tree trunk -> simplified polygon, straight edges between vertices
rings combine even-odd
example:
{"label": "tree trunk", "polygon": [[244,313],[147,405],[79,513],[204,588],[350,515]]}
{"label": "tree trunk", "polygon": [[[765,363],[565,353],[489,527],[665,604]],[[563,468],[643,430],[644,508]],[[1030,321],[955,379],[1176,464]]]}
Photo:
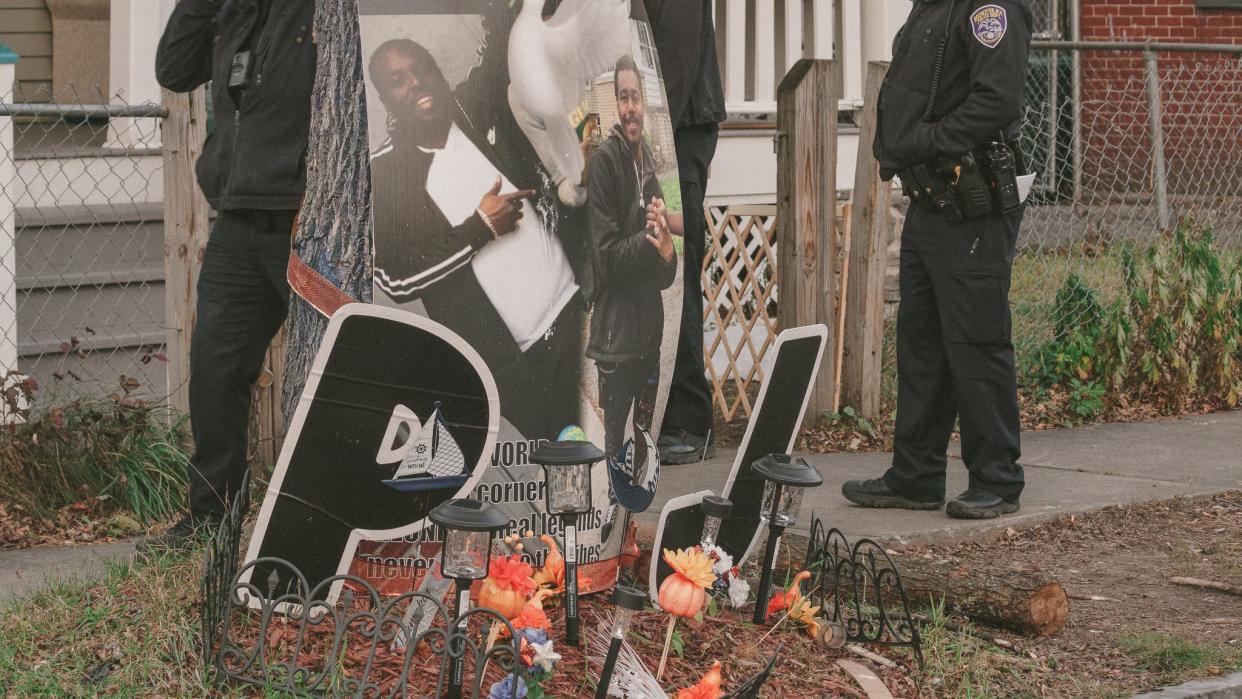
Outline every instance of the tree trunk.
{"label": "tree trunk", "polygon": [[960,613],[972,621],[1033,636],[1055,634],[1065,626],[1069,611],[1068,596],[1060,583],[1045,573],[1034,571],[971,569],[917,559],[899,561],[899,571],[906,591],[912,605],[938,604],[943,599],[946,612]]}
{"label": "tree trunk", "polygon": [[[371,301],[372,255],[370,223],[370,189],[364,89],[356,2],[352,0],[317,0],[313,37],[317,45],[317,71],[313,96],[307,164],[307,187],[300,215],[300,226],[293,240],[293,253],[353,298],[365,302]],[[293,413],[327,324],[326,318],[294,294],[290,306],[283,406],[286,423]]]}

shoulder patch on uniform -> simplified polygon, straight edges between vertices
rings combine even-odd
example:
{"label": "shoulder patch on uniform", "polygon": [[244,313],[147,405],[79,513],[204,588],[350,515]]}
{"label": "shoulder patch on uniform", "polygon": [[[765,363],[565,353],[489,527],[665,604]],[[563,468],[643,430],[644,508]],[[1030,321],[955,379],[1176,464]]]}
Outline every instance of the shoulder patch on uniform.
{"label": "shoulder patch on uniform", "polygon": [[980,7],[973,11],[970,16],[972,30],[976,39],[987,48],[994,48],[1000,44],[1007,32],[1007,11],[1001,6],[994,4],[989,4]]}

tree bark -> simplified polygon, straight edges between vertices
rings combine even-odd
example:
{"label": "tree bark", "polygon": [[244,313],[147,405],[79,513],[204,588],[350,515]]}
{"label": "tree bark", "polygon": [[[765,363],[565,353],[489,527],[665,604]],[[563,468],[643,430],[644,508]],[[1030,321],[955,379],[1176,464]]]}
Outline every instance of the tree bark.
{"label": "tree bark", "polygon": [[[293,253],[350,296],[362,302],[371,302],[372,257],[368,147],[362,64],[356,3],[352,0],[317,0],[313,37],[317,47],[317,65],[307,159],[307,187],[300,215],[300,226],[293,239]],[[294,294],[290,302],[283,408],[286,423],[293,414],[328,320]]]}
{"label": "tree bark", "polygon": [[1060,583],[1045,573],[1034,571],[967,569],[950,564],[915,559],[899,561],[898,567],[906,592],[913,606],[944,603],[945,611],[959,613],[975,622],[1015,631],[1030,636],[1051,635],[1060,631],[1067,622],[1069,611],[1068,596]]}

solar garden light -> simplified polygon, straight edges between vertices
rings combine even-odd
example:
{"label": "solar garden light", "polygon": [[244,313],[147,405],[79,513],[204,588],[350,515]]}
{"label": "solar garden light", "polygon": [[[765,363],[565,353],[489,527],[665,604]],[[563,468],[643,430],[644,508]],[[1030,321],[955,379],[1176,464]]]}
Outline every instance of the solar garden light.
{"label": "solar garden light", "polygon": [[715,546],[719,533],[722,521],[730,516],[733,506],[732,502],[725,498],[713,495],[703,497],[700,507],[705,517],[701,538],[701,548],[705,552]]}
{"label": "solar garden light", "polygon": [[531,454],[531,461],[545,468],[546,504],[548,513],[558,518],[562,530],[565,568],[566,622],[565,642],[576,647],[579,642],[579,626],[576,525],[578,516],[589,512],[592,506],[591,471],[594,464],[605,458],[605,454],[592,443],[585,441],[559,441],[544,443]]}
{"label": "solar garden light", "polygon": [[647,595],[633,588],[617,585],[614,590],[611,600],[614,606],[614,616],[609,647],[595,695],[596,699],[603,699],[607,697],[613,671],[627,632],[634,615],[645,607]]}
{"label": "solar garden light", "polygon": [[766,619],[766,612],[780,539],[785,529],[796,522],[804,490],[822,484],[822,475],[804,459],[783,454],[770,454],[752,463],[752,470],[766,481],[760,514],[761,519],[768,523],[768,535],[764,562],[753,620],[755,624],[763,624]]}
{"label": "solar garden light", "polygon": [[[443,575],[456,581],[456,589],[454,617],[459,618],[458,631],[464,631],[467,622],[464,616],[470,609],[470,589],[473,582],[487,577],[491,558],[491,548],[494,533],[508,526],[508,520],[497,508],[474,499],[458,499],[444,502],[429,513],[430,521],[446,530],[441,550],[441,570]],[[461,655],[452,658],[450,682],[447,697],[453,699],[460,698],[463,678],[463,664]]]}

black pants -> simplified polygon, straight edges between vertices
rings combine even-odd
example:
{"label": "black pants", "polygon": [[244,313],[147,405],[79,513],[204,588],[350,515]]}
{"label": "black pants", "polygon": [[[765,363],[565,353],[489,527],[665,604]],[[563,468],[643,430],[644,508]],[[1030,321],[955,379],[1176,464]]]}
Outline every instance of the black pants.
{"label": "black pants", "polygon": [[1014,255],[1022,211],[958,223],[911,205],[902,235],[900,259],[900,304],[897,323],[898,394],[893,467],[883,476],[891,488],[915,499],[936,500],[945,496],[946,449],[955,421],[960,421],[962,456],[970,473],[969,485],[1012,501],[1018,498],[1024,485],[1023,470],[1017,462],[1020,454],[1016,376],[1008,299]]}
{"label": "black pants", "polygon": [[718,124],[702,124],[677,128],[674,137],[678,162],[684,221],[684,290],[681,324],[675,363],[662,430],[666,433],[682,430],[698,436],[706,436],[713,425],[712,393],[705,374],[703,326],[704,316],[701,276],[706,247],[705,234],[704,196],[709,167],[717,146]]}
{"label": "black pants", "polygon": [[[633,409],[633,424],[650,430],[659,382],[659,354],[655,353],[650,356],[635,361],[616,363],[597,361],[599,399],[604,415],[605,441],[605,453],[611,456],[616,455],[625,441],[626,421]],[[637,450],[635,464],[644,463]]]}
{"label": "black pants", "polygon": [[190,465],[190,511],[195,516],[224,514],[225,508],[243,484],[247,468],[248,429],[251,400],[251,386],[261,370],[267,346],[286,318],[290,291],[286,276],[294,211],[221,211],[206,247],[197,288],[197,319],[191,342],[190,413],[195,452]]}
{"label": "black pants", "polygon": [[543,337],[504,368],[494,373],[501,399],[502,414],[521,434],[524,439],[555,439],[561,430],[580,421],[578,409],[580,390],[580,363],[583,351],[584,303],[576,296],[562,310],[553,324]]}

